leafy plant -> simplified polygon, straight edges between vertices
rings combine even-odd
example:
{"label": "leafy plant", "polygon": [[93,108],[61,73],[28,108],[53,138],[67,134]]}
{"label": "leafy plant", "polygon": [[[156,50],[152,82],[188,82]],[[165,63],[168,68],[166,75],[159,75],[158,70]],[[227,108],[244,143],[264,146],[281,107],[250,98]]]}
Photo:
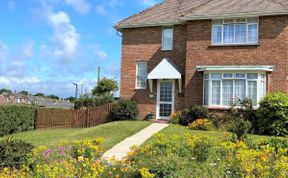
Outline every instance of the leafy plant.
{"label": "leafy plant", "polygon": [[211,143],[207,140],[201,140],[203,139],[199,140],[198,140],[194,143],[193,154],[198,162],[204,162],[209,158],[211,147],[212,147]]}
{"label": "leafy plant", "polygon": [[175,112],[171,114],[169,122],[173,124],[179,124],[181,118],[183,114],[182,115],[182,111],[179,111]]}
{"label": "leafy plant", "polygon": [[250,121],[246,120],[245,120],[242,118],[236,118],[228,124],[227,129],[229,131],[235,134],[237,140],[242,140],[247,134],[251,128],[251,124]]}
{"label": "leafy plant", "polygon": [[257,112],[257,116],[259,120],[259,126],[260,132],[261,134],[265,134],[281,136],[287,136],[288,134],[288,94],[278,93],[274,93],[276,94],[271,94],[267,96],[260,102],[260,106]]}
{"label": "leafy plant", "polygon": [[139,113],[139,112],[136,101],[123,99],[120,99],[115,105],[112,110],[110,117],[111,119],[115,121],[120,120],[136,120]]}
{"label": "leafy plant", "polygon": [[103,94],[103,95],[92,97],[82,97],[74,101],[74,109],[80,109],[95,108],[95,107],[110,103],[112,103],[114,100],[113,96],[110,94]]}
{"label": "leafy plant", "polygon": [[209,110],[205,107],[200,105],[193,105],[188,109],[186,109],[182,111],[181,118],[179,122],[180,124],[186,126],[196,120],[202,118],[209,118],[210,116]]}
{"label": "leafy plant", "polygon": [[22,165],[27,165],[29,159],[30,159],[32,152],[33,147],[31,144],[18,140],[16,140],[9,138],[1,141],[0,142],[0,169],[2,169],[6,167],[11,168],[15,168],[20,169]]}
{"label": "leafy plant", "polygon": [[193,130],[211,130],[213,126],[213,124],[207,119],[198,119],[188,125],[188,129],[189,128]]}
{"label": "leafy plant", "polygon": [[105,94],[111,94],[111,92],[114,92],[118,90],[118,85],[116,80],[112,79],[103,78],[103,79],[99,81],[97,85],[92,91],[93,95],[97,96]]}
{"label": "leafy plant", "polygon": [[2,136],[20,132],[22,132],[34,129],[36,108],[35,107],[27,106],[11,105],[7,105],[5,106],[0,106],[0,136]]}

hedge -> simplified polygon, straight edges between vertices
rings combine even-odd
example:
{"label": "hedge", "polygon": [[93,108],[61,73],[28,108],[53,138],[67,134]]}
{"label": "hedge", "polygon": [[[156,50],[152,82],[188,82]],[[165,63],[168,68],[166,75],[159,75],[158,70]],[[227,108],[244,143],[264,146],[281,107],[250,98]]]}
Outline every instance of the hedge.
{"label": "hedge", "polygon": [[9,105],[4,105],[6,106],[0,106],[0,136],[8,135],[11,134],[25,131],[32,130],[34,129],[35,119],[36,107],[30,106]]}

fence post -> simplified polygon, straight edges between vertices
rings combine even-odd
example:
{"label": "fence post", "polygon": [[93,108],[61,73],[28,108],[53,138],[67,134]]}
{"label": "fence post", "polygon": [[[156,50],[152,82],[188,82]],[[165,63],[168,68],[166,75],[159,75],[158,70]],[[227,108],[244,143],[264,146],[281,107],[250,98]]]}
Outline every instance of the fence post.
{"label": "fence post", "polygon": [[38,109],[36,109],[35,114],[35,126],[34,126],[36,131],[37,128],[38,130],[39,128],[38,119],[39,121],[38,114]]}
{"label": "fence post", "polygon": [[89,109],[87,109],[86,112],[86,128],[90,127],[89,126]]}

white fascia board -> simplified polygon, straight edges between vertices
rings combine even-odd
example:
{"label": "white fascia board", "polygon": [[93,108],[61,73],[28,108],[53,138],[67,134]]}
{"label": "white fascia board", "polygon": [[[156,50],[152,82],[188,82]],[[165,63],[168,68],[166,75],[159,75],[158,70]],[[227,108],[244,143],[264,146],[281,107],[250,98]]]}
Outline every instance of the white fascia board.
{"label": "white fascia board", "polygon": [[198,72],[209,71],[263,71],[272,72],[274,70],[274,66],[197,66],[196,68]]}

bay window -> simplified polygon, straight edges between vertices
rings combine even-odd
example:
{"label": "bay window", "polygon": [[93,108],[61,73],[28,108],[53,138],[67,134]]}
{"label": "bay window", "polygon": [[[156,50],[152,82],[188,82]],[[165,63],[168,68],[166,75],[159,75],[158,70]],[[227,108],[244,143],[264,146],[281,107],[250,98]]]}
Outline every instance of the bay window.
{"label": "bay window", "polygon": [[147,77],[147,63],[145,62],[137,62],[136,65],[136,89],[146,89]]}
{"label": "bay window", "polygon": [[210,72],[204,74],[204,81],[203,89],[204,95],[203,99],[204,105],[209,106],[220,106],[227,107],[231,105],[235,101],[240,99],[242,100],[247,98],[252,100],[252,106],[257,107],[259,102],[266,94],[266,73],[252,73],[238,72],[234,73],[228,72],[218,72],[216,73]]}
{"label": "bay window", "polygon": [[242,18],[217,20],[213,20],[212,29],[212,45],[219,45],[240,44],[257,44],[258,42],[258,18],[252,17],[254,18]]}

